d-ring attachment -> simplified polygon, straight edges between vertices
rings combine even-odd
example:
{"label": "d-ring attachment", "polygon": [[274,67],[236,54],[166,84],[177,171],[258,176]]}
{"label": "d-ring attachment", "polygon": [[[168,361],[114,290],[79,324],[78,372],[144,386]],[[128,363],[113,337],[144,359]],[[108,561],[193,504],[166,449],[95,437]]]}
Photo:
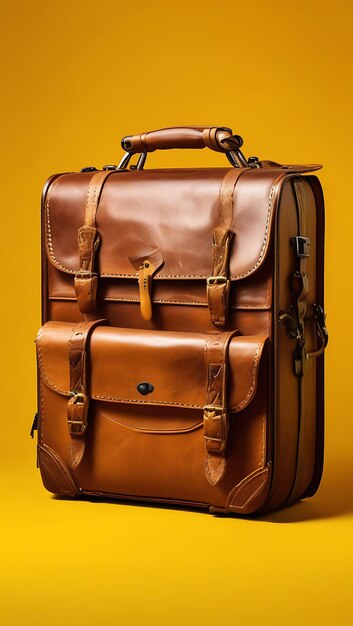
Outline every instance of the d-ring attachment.
{"label": "d-ring attachment", "polygon": [[[122,170],[127,169],[127,168],[132,157],[135,153],[132,153],[126,152],[123,157],[116,169],[118,170]],[[143,152],[139,156],[137,163],[135,166],[131,166],[131,170],[132,169],[142,170],[144,166],[147,156],[147,153]]]}

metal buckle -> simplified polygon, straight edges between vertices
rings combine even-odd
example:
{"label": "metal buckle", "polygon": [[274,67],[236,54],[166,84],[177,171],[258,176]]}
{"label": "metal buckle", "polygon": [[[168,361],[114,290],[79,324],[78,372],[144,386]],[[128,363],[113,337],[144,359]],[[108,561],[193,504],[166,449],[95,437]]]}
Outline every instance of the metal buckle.
{"label": "metal buckle", "polygon": [[[226,446],[227,432],[226,411],[223,406],[210,404],[203,407],[204,415],[204,420],[208,419],[212,422],[215,417],[219,422],[216,433],[211,433],[215,436],[210,436],[206,421],[204,424],[204,436],[206,447],[208,451],[216,454],[224,452],[225,446]],[[214,416],[211,416],[213,412]]]}
{"label": "metal buckle", "polygon": [[[69,429],[70,435],[83,435],[87,427],[87,416],[88,412],[89,400],[88,396],[83,393],[74,390],[70,392],[71,397],[69,401],[68,408],[68,417],[67,421]],[[76,420],[70,419],[70,407],[77,404],[82,405],[82,419],[80,420],[74,419]]]}
{"label": "metal buckle", "polygon": [[322,355],[328,343],[328,333],[326,325],[326,315],[322,307],[314,302],[313,307],[313,315],[316,326],[316,333],[320,342],[318,349],[308,352],[308,357],[317,357]]}
{"label": "metal buckle", "polygon": [[[83,422],[78,420],[67,420],[69,425],[69,430],[71,435],[83,435],[85,431],[87,426],[88,425]],[[72,425],[79,425],[79,428],[76,429],[76,427],[72,428]]]}
{"label": "metal buckle", "polygon": [[228,280],[229,279],[225,276],[211,276],[207,278],[207,286],[212,286],[218,284],[227,284]]}
{"label": "metal buckle", "polygon": [[93,278],[97,276],[97,274],[96,272],[92,272],[88,270],[78,270],[75,275],[75,278],[80,279],[89,279]]}
{"label": "metal buckle", "polygon": [[210,404],[204,406],[203,409],[204,412],[213,412],[218,416],[220,416],[225,412],[223,407],[219,405],[214,405]]}
{"label": "metal buckle", "polygon": [[309,254],[310,240],[308,237],[300,236],[296,236],[296,237],[292,239],[293,244],[295,247],[295,249],[297,257],[301,258],[305,258],[309,257]]}

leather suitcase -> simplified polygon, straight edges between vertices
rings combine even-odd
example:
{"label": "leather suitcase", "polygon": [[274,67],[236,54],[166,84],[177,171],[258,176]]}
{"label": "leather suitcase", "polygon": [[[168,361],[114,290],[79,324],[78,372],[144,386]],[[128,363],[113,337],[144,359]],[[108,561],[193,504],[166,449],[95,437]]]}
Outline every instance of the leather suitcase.
{"label": "leather suitcase", "polygon": [[[319,165],[285,165],[243,156],[241,137],[224,127],[179,127],[125,137],[121,143],[126,152],[119,166],[92,167],[51,177],[44,187],[42,203],[42,325],[37,338],[38,376],[38,416],[32,430],[38,428],[38,462],[45,487],[53,493],[71,496],[91,495],[195,506],[221,513],[260,514],[313,495],[319,486],[323,463],[324,411],[324,349],[328,340],[323,306],[324,204],[320,182],[313,173]],[[229,162],[227,167],[195,169],[144,169],[148,152],[176,148],[202,149],[206,147],[223,153]],[[135,165],[129,165],[134,154],[138,155]]]}

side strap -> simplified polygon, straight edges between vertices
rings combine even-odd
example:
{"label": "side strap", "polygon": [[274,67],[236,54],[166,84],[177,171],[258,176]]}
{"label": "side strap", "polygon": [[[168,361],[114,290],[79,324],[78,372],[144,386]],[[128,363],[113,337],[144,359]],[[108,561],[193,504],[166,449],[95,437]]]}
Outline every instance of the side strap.
{"label": "side strap", "polygon": [[240,332],[236,330],[228,333],[219,333],[211,334],[206,344],[207,390],[207,403],[204,407],[204,416],[203,420],[206,451],[206,477],[211,485],[216,485],[224,475],[226,467],[226,449],[229,426],[227,406],[227,390],[228,350],[231,339]]}
{"label": "side strap", "polygon": [[302,479],[302,474],[305,461],[306,448],[305,443],[307,436],[308,417],[305,399],[305,373],[307,369],[308,357],[305,340],[305,317],[307,313],[307,298],[309,291],[309,284],[307,270],[307,260],[309,256],[310,242],[306,236],[306,215],[305,194],[302,183],[300,179],[294,179],[293,184],[297,207],[298,223],[298,235],[293,242],[295,244],[295,248],[297,267],[292,278],[293,282],[292,287],[297,291],[296,308],[299,333],[296,349],[294,355],[294,362],[295,372],[298,376],[298,407],[299,405],[298,426],[297,465],[295,478],[288,501],[296,500],[300,497],[303,490]]}
{"label": "side strap", "polygon": [[87,429],[88,421],[89,398],[88,391],[88,345],[90,337],[94,329],[98,326],[110,324],[106,320],[102,319],[77,324],[73,329],[69,339],[69,358],[70,380],[70,393],[71,397],[68,403],[67,410],[67,418],[70,437],[70,444],[69,449],[71,465],[74,469],[79,465],[83,457],[85,449],[85,434]]}
{"label": "side strap", "polygon": [[219,197],[219,213],[217,226],[213,232],[213,246],[212,275],[207,278],[207,296],[211,322],[216,326],[222,327],[226,325],[230,287],[229,270],[229,261],[231,244],[234,233],[231,229],[233,221],[233,199],[235,186],[240,176],[248,168],[231,169],[225,176],[221,185]]}
{"label": "side strap", "polygon": [[307,298],[309,291],[309,283],[307,271],[307,260],[309,256],[310,245],[310,241],[305,235],[306,230],[305,201],[305,194],[301,179],[294,179],[293,184],[297,207],[298,217],[298,236],[294,238],[295,252],[297,266],[295,271],[291,278],[291,287],[296,295],[296,309],[298,325],[300,336],[294,356],[295,373],[300,376],[303,376],[307,367],[307,354],[305,342],[305,319],[307,312]]}
{"label": "side strap", "polygon": [[96,304],[98,280],[97,274],[95,271],[95,255],[100,243],[100,236],[96,228],[96,215],[103,186],[108,177],[113,174],[125,172],[129,170],[108,170],[96,172],[92,177],[89,184],[86,203],[84,225],[78,230],[78,238],[80,269],[75,273],[74,284],[78,305],[82,314],[91,313],[96,309]]}

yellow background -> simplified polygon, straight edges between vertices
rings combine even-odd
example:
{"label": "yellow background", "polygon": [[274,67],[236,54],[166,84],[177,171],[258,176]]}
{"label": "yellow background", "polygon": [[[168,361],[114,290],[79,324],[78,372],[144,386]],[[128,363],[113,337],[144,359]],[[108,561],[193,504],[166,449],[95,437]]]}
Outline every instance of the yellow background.
{"label": "yellow background", "polygon": [[[4,626],[85,625],[161,626],[233,624],[242,625],[352,625],[353,437],[352,392],[352,271],[350,262],[353,246],[352,170],[352,11],[350,2],[317,0],[229,2],[223,1],[60,1],[21,0],[3,3],[1,10],[1,141],[2,145],[1,190],[1,453],[1,621]],[[315,498],[257,521],[218,518],[201,513],[155,507],[55,500],[42,488],[35,464],[35,446],[27,435],[36,405],[34,339],[40,322],[39,201],[43,181],[52,173],[117,162],[121,155],[119,140],[123,135],[171,125],[210,124],[229,125],[245,139],[245,153],[286,163],[323,162],[322,180],[327,204],[326,295],[330,343],[327,353],[327,442],[324,481]],[[151,165],[223,165],[223,156],[206,151],[152,154]]]}

